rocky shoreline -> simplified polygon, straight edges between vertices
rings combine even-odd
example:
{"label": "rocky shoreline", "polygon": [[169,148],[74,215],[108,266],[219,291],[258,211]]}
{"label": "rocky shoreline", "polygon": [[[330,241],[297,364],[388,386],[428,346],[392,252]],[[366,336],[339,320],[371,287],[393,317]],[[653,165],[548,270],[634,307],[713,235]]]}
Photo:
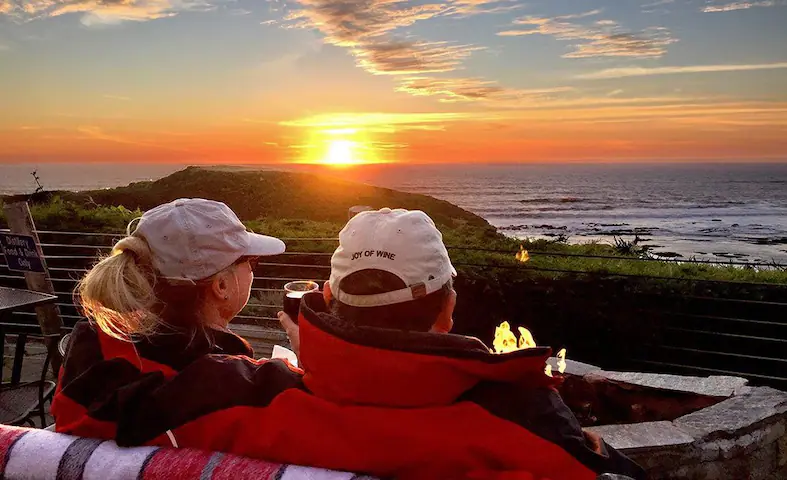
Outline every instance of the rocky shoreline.
{"label": "rocky shoreline", "polygon": [[[694,258],[708,260],[716,260],[720,263],[739,262],[773,262],[779,265],[787,265],[787,252],[787,248],[772,248],[787,246],[787,236],[777,234],[772,236],[738,235],[731,239],[727,237],[722,240],[717,238],[728,230],[738,228],[739,224],[733,224],[728,227],[709,227],[698,230],[699,234],[711,237],[691,236],[684,238],[677,238],[670,232],[665,232],[658,227],[642,226],[633,226],[626,222],[609,223],[583,222],[581,231],[573,231],[569,226],[539,223],[527,224],[513,224],[498,226],[498,231],[510,237],[523,238],[543,238],[554,241],[568,243],[586,243],[593,240],[602,243],[612,243],[617,237],[630,242],[636,240],[640,246],[647,249],[649,254],[657,258],[671,259]],[[744,250],[732,244],[733,239],[736,244],[745,244],[752,247]],[[691,244],[697,248],[685,248],[685,244]],[[721,222],[721,219],[711,219],[712,222]],[[756,229],[756,225],[750,225],[748,229]],[[772,247],[768,249],[759,249],[753,247]]]}

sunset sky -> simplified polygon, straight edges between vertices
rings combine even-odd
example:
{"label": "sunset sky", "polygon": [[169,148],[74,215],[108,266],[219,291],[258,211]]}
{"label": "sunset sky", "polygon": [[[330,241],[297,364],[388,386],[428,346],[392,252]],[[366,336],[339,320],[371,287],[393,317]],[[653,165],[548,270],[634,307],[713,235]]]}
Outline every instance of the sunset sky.
{"label": "sunset sky", "polygon": [[375,0],[0,0],[0,161],[112,161],[218,163],[267,163],[289,161],[336,163],[392,161],[407,162],[475,162],[678,160],[787,160],[787,0],[499,0],[400,1]]}

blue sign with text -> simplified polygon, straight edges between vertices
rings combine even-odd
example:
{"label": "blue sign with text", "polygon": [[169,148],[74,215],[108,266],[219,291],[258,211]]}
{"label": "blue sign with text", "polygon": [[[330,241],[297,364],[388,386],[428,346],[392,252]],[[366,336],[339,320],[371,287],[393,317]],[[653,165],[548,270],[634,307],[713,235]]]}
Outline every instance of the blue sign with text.
{"label": "blue sign with text", "polygon": [[0,234],[0,243],[6,260],[7,268],[14,271],[33,272],[45,273],[43,264],[37,250],[34,238],[30,236],[11,234]]}

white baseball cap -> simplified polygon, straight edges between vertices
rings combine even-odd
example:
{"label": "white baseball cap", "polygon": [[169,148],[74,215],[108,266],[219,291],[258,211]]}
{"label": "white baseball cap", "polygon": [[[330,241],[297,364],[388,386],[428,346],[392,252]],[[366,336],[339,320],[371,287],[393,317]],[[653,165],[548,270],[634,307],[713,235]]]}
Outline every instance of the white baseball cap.
{"label": "white baseball cap", "polygon": [[171,283],[190,283],[207,278],[225,269],[244,256],[258,256],[277,255],[285,252],[285,244],[279,239],[249,232],[230,208],[222,202],[203,199],[178,199],[146,211],[140,219],[133,234],[144,238],[151,249],[153,266],[163,278]]}
{"label": "white baseball cap", "polygon": [[[410,301],[425,296],[438,290],[456,275],[439,231],[430,217],[422,211],[384,208],[377,211],[360,212],[349,221],[339,234],[339,246],[332,256],[330,282],[332,294],[337,300],[347,305],[361,307],[382,306]],[[407,288],[389,292],[370,295],[352,295],[341,290],[341,281],[352,273],[369,269],[377,269],[393,273],[405,282]]]}

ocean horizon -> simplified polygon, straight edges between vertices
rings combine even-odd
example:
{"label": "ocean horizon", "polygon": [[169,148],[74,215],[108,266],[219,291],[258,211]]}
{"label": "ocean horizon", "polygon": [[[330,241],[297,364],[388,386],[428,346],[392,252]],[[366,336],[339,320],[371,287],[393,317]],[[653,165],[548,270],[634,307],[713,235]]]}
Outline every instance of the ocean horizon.
{"label": "ocean horizon", "polygon": [[[657,253],[668,257],[787,263],[787,163],[581,163],[529,164],[379,164],[341,168],[296,164],[220,166],[224,168],[301,171],[328,174],[378,186],[427,195],[451,202],[484,218],[504,234],[521,238],[561,238],[573,243],[593,241],[611,242],[613,237],[640,238]],[[117,187],[134,182],[158,179],[187,167],[182,164],[41,163],[41,164],[0,164],[0,195],[32,193],[37,186],[31,173],[34,169],[46,190],[84,190]]]}

